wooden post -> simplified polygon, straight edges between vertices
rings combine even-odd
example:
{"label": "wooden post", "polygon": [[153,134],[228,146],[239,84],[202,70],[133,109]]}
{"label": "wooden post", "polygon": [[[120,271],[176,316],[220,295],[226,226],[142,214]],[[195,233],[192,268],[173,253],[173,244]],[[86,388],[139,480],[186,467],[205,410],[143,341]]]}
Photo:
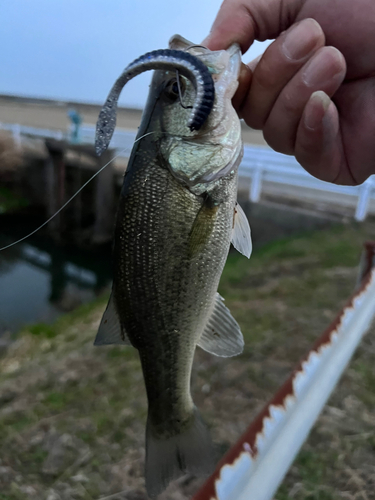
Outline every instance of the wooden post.
{"label": "wooden post", "polygon": [[[49,156],[45,163],[46,194],[46,200],[47,218],[50,218],[57,210],[57,200],[55,195],[56,189],[56,183],[55,166],[51,156]],[[58,221],[56,216],[48,225],[49,230],[53,233],[57,232],[58,226]]]}
{"label": "wooden post", "polygon": [[[110,241],[113,233],[114,217],[113,189],[114,175],[113,163],[110,163],[99,175],[96,180],[95,207],[95,215],[96,215],[92,240],[96,244],[101,244]],[[113,152],[111,150],[107,150],[102,154],[98,160],[98,168],[101,168],[111,160],[113,156]]]}
{"label": "wooden post", "polygon": [[[81,193],[74,199],[74,226],[77,233],[81,230],[82,222],[82,197]],[[77,166],[74,170],[74,177],[73,188],[74,186],[73,192],[75,193],[81,188],[82,184],[82,170],[81,163],[82,159],[82,155],[80,152],[79,161]]]}
{"label": "wooden post", "polygon": [[[49,157],[46,162],[46,174],[47,196],[46,204],[47,208],[47,214],[48,218],[54,215],[64,202],[65,192],[65,175],[64,152],[64,145],[56,141],[46,140],[45,143],[49,153]],[[49,228],[55,238],[59,240],[62,230],[62,218],[60,213],[49,223]]]}

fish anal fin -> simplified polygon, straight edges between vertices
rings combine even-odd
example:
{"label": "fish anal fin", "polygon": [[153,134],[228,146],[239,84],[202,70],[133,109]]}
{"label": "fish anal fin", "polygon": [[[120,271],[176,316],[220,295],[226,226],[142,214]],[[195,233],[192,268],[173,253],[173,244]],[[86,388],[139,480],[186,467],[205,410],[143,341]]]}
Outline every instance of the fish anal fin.
{"label": "fish anal fin", "polygon": [[234,247],[241,253],[250,259],[250,257],[252,250],[252,246],[250,226],[247,218],[243,210],[237,201],[234,209],[233,228],[231,241]]}
{"label": "fish anal fin", "polygon": [[243,351],[244,343],[243,337],[239,325],[232,316],[229,310],[224,304],[224,300],[217,292],[215,300],[215,306],[197,345],[206,351],[212,354],[223,357],[229,357],[237,355]]}
{"label": "fish anal fin", "polygon": [[112,293],[105,311],[102,318],[94,344],[95,345],[105,345],[116,344],[131,345],[125,331],[121,326],[119,318],[116,310]]}

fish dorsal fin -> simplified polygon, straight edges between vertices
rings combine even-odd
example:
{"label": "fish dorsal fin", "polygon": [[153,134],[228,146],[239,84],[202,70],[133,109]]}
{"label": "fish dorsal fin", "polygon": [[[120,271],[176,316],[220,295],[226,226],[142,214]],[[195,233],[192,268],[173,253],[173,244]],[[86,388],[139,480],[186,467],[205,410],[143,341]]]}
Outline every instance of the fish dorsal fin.
{"label": "fish dorsal fin", "polygon": [[117,312],[115,306],[112,293],[105,311],[102,318],[94,344],[95,345],[123,344],[127,345],[131,345],[129,340],[124,330],[121,326]]}
{"label": "fish dorsal fin", "polygon": [[229,310],[224,304],[224,299],[217,293],[216,295],[214,308],[205,328],[197,345],[206,351],[218,356],[225,357],[229,357],[237,355],[241,353],[243,349],[244,343],[243,337],[240,328],[238,324],[232,316]]}
{"label": "fish dorsal fin", "polygon": [[237,201],[234,210],[234,221],[233,226],[232,237],[231,241],[234,247],[241,253],[250,259],[250,257],[252,250],[251,232],[248,220],[243,210]]}

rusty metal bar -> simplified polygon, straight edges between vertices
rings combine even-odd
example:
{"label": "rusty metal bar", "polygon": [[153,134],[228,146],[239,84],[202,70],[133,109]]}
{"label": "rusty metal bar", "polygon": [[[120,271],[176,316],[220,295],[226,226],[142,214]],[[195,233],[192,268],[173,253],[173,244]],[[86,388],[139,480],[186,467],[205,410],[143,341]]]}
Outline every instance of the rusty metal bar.
{"label": "rusty metal bar", "polygon": [[360,341],[369,328],[375,315],[375,242],[367,242],[359,270],[361,282],[356,291],[307,355],[302,360],[286,382],[256,418],[238,441],[219,463],[214,473],[193,498],[193,500],[271,500],[280,484],[351,358]]}

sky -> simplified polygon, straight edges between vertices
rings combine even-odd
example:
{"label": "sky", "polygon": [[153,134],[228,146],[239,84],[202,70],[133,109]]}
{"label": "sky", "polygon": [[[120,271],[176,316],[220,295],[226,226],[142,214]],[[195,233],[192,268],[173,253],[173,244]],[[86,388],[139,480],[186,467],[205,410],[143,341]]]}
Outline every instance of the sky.
{"label": "sky", "polygon": [[[0,0],[0,94],[6,94],[98,103],[103,103],[113,83],[127,65],[141,55],[151,50],[166,48],[170,37],[177,33],[195,43],[200,43],[208,33],[220,5],[220,0],[77,0]],[[120,98],[120,104],[124,106],[142,108],[147,98],[148,86],[151,75],[149,71],[128,83]],[[268,43],[256,42],[242,59],[248,62],[264,51]]]}

